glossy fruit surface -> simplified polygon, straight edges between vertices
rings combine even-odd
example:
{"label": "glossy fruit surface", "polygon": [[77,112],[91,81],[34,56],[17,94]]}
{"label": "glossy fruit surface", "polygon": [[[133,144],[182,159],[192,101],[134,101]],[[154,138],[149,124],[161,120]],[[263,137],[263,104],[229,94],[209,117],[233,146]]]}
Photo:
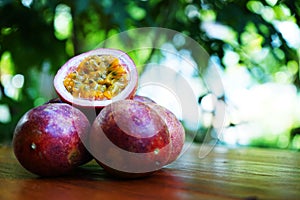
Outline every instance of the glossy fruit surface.
{"label": "glossy fruit surface", "polygon": [[134,101],[138,101],[144,103],[157,103],[155,101],[148,97],[140,95],[136,95],[132,98]]}
{"label": "glossy fruit surface", "polygon": [[133,100],[141,102],[146,104],[156,111],[161,118],[163,119],[167,126],[171,139],[172,145],[172,149],[170,157],[168,163],[169,164],[176,160],[179,157],[184,145],[185,139],[185,131],[183,126],[174,113],[172,112],[168,109],[156,103],[155,101],[148,97],[139,95],[135,95],[133,99]]}
{"label": "glossy fruit surface", "polygon": [[176,116],[176,115],[166,108],[158,104],[156,104],[150,103],[149,106],[156,111],[166,124],[167,125],[170,136],[171,137],[172,149],[168,163],[169,164],[176,160],[179,157],[184,145],[185,139],[185,131],[183,126]]}
{"label": "glossy fruit surface", "polygon": [[99,48],[76,56],[72,58],[61,67],[54,79],[54,87],[61,100],[77,107],[90,108],[95,108],[100,109],[114,101],[132,98],[136,92],[138,81],[138,75],[136,67],[134,63],[128,55],[120,50],[103,48]]}
{"label": "glossy fruit surface", "polygon": [[172,148],[171,146],[170,135],[167,126],[164,121],[155,110],[141,102],[130,100],[122,100],[113,103],[103,108],[95,120],[91,128],[90,143],[89,149],[97,161],[105,169],[110,173],[119,177],[132,178],[141,177],[147,175],[160,169],[168,163]]}
{"label": "glossy fruit surface", "polygon": [[13,147],[16,158],[24,168],[33,173],[42,176],[58,176],[69,172],[75,168],[91,160],[91,156],[82,143],[80,138],[87,137],[90,127],[90,123],[84,114],[76,108],[64,103],[48,103],[30,110],[20,119],[15,129],[13,140]]}

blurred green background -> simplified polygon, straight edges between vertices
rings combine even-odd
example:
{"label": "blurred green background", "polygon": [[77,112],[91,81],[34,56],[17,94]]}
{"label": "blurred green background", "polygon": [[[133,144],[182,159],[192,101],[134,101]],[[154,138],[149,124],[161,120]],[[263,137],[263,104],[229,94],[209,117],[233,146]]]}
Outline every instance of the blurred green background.
{"label": "blurred green background", "polygon": [[[0,144],[10,144],[16,123],[27,110],[44,103],[57,96],[52,85],[53,77],[58,69],[71,57],[94,48],[107,38],[121,32],[140,27],[160,27],[175,30],[192,38],[205,48],[213,60],[217,63],[224,86],[224,94],[216,100],[226,103],[226,117],[222,134],[218,139],[220,144],[235,146],[252,146],[300,150],[300,97],[299,93],[300,81],[299,71],[300,43],[300,1],[290,0],[285,1],[273,0],[258,1],[254,0],[217,0],[213,1],[205,0],[141,0],[137,1],[121,0],[116,1],[104,0],[100,1],[94,0],[0,0],[0,112]],[[199,95],[199,105],[211,112],[208,108],[207,101],[209,94]],[[203,136],[200,132],[194,142],[203,142]],[[134,61],[141,62],[139,55],[132,55]],[[202,129],[208,129],[209,125],[203,125]],[[145,55],[151,58],[153,54]],[[151,59],[143,57],[144,61]]]}

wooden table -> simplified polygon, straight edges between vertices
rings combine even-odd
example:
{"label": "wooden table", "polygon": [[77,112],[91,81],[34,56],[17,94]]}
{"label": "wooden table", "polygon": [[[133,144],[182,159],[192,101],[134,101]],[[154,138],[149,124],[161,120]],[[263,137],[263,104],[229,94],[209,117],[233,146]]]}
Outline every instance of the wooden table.
{"label": "wooden table", "polygon": [[[133,180],[118,180],[110,177],[93,161],[81,167],[73,173],[65,177],[53,178],[40,178],[24,170],[16,160],[10,147],[0,147],[0,200],[54,200],[72,200],[81,199],[85,200],[104,199],[193,199],[242,199],[246,200],[265,199],[300,199],[300,152],[295,152],[284,150],[271,150],[255,148],[245,148],[231,149],[223,147],[214,147],[212,151],[205,157],[200,159],[199,154],[200,146],[193,145],[186,151],[181,158],[171,165],[166,167],[148,178]],[[202,145],[202,152],[207,151],[213,147]]]}

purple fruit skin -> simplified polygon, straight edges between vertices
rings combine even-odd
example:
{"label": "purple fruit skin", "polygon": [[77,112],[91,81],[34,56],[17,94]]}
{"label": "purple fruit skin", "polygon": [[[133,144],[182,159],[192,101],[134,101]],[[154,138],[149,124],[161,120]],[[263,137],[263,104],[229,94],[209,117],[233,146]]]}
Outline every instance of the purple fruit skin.
{"label": "purple fruit skin", "polygon": [[[148,107],[136,102],[132,102],[123,106],[112,106],[117,109],[113,111],[110,106],[105,110],[101,113],[103,117],[101,123],[102,129],[106,134],[108,138],[121,148],[128,151],[138,153],[145,153],[154,151],[157,148],[162,148],[169,143],[169,135],[164,126],[160,120],[158,115],[153,115],[151,109]],[[115,116],[114,117],[114,113],[120,113],[121,117]],[[120,125],[123,125],[123,130],[120,129]],[[154,135],[151,129],[156,131]],[[115,118],[118,118],[116,123]]]}
{"label": "purple fruit skin", "polygon": [[[105,107],[96,118],[91,129],[91,136],[90,140],[92,152],[96,151],[100,154],[105,154],[98,157],[104,157],[104,161],[100,160],[95,157],[96,161],[108,172],[118,177],[127,178],[133,178],[144,177],[161,168],[168,162],[171,150],[170,137],[167,126],[157,113],[144,103],[131,100],[120,100],[122,101],[115,102]],[[141,170],[146,169],[141,173],[133,173],[116,169],[104,162],[112,159],[112,163],[116,163],[120,166],[128,166],[129,170],[138,166]],[[119,149],[135,153],[145,153],[145,157],[140,163],[138,158],[120,156]],[[103,141],[103,135],[98,135],[102,130],[105,135],[117,148],[111,149],[111,146],[104,146],[107,145]],[[159,150],[159,153],[152,153],[156,150]],[[156,163],[160,163],[160,166],[154,166]],[[110,154],[109,152],[115,152]]]}
{"label": "purple fruit skin", "polygon": [[81,141],[81,137],[86,137],[90,128],[90,123],[83,113],[67,104],[63,103],[49,103],[44,105],[34,108],[25,113],[16,126],[13,139],[13,147],[15,156],[23,167],[29,171],[40,176],[55,176],[62,175],[69,172],[75,168],[93,159]]}
{"label": "purple fruit skin", "polygon": [[156,110],[160,116],[165,122],[168,128],[171,137],[172,147],[172,152],[169,159],[168,164],[169,164],[176,160],[179,156],[183,148],[183,147],[185,140],[185,132],[184,128],[181,123],[176,116],[176,115],[166,108],[158,104],[150,98],[145,96],[135,95],[133,99],[135,101],[141,102],[146,104]]}
{"label": "purple fruit skin", "polygon": [[185,140],[185,132],[184,128],[181,123],[176,116],[176,115],[166,108],[160,105],[156,104],[149,104],[149,106],[156,110],[159,114],[164,120],[168,128],[171,137],[172,149],[170,157],[168,163],[169,164],[176,160],[179,156],[183,148],[183,147]]}
{"label": "purple fruit skin", "polygon": [[138,101],[144,103],[157,103],[155,101],[148,97],[139,95],[135,95],[133,98],[134,101]]}

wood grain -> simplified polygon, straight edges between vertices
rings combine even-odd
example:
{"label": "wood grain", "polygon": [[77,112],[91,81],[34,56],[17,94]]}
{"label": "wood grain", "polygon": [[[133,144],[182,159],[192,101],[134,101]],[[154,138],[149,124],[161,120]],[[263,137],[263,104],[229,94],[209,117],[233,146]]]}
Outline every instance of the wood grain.
{"label": "wood grain", "polygon": [[108,175],[93,161],[85,165],[68,175],[62,177],[50,178],[40,178],[28,172],[20,166],[13,154],[11,147],[0,147],[0,200],[26,200],[41,199],[46,200],[50,199],[63,200],[67,199],[72,200],[86,199],[90,200],[97,199],[223,199],[242,199],[246,200],[265,199],[300,199],[300,152],[282,150],[251,148],[241,148],[231,149],[224,147],[201,146],[202,151],[206,151],[213,150],[205,157],[200,159],[198,155],[200,149],[200,145],[192,145],[177,161],[149,177],[141,179],[131,180],[119,180]]}

